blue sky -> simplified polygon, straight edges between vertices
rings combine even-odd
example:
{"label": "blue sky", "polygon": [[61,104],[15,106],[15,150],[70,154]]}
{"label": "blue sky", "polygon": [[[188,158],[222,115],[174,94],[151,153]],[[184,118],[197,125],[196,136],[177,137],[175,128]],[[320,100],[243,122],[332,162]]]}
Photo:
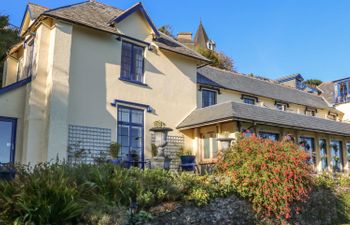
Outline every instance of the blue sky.
{"label": "blue sky", "polygon": [[[217,48],[233,58],[237,70],[243,73],[251,73],[272,78],[295,73],[301,73],[306,79],[317,78],[325,81],[350,76],[350,12],[350,1],[344,0],[333,1],[329,0],[221,0],[214,1],[210,0],[143,0],[146,9],[157,26],[168,24],[172,26],[175,34],[181,31],[190,31],[194,33],[201,18],[210,38],[216,40]],[[10,16],[10,20],[12,24],[19,26],[25,9],[26,0],[2,0],[0,7],[0,13]],[[80,0],[33,0],[31,1],[51,8],[82,1]],[[105,3],[125,9],[138,1],[132,0],[99,0]]]}

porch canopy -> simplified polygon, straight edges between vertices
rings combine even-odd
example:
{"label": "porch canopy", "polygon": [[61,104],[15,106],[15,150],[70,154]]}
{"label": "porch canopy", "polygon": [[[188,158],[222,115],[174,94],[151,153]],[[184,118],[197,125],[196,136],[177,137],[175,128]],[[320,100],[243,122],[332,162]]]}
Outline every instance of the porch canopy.
{"label": "porch canopy", "polygon": [[226,102],[221,104],[213,105],[208,107],[195,110],[180,123],[176,128],[180,130],[184,130],[227,121],[241,121],[287,128],[331,134],[345,136],[350,136],[350,124],[330,120],[326,119],[289,112],[281,111],[264,107],[234,102]]}

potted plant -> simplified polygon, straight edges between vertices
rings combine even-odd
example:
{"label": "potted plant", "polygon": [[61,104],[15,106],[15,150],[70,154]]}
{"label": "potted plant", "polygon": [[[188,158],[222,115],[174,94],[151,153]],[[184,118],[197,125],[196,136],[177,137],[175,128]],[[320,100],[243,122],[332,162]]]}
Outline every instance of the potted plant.
{"label": "potted plant", "polygon": [[195,159],[195,154],[194,156],[191,149],[184,149],[186,148],[182,146],[180,149],[179,156],[180,154],[181,165],[182,171],[194,171],[195,169],[196,164]]}
{"label": "potted plant", "polygon": [[152,157],[156,157],[158,154],[158,149],[156,145],[155,144],[151,144],[151,149]]}
{"label": "potted plant", "polygon": [[112,142],[109,147],[109,153],[111,157],[111,160],[112,164],[119,165],[121,161],[120,162],[119,155],[121,145],[120,144],[116,142]]}
{"label": "potted plant", "polygon": [[235,139],[230,137],[230,132],[226,131],[225,131],[220,134],[221,137],[219,138],[217,138],[217,142],[218,140],[221,144],[222,150],[224,150],[228,149],[231,145],[231,142]]}

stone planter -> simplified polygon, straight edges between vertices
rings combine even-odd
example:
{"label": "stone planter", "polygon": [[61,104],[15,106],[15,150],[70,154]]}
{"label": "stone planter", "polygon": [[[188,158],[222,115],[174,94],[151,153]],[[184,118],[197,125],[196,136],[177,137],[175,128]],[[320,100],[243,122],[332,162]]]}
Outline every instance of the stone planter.
{"label": "stone planter", "polygon": [[168,132],[174,130],[168,127],[155,127],[150,129],[151,132],[154,132],[155,138],[155,143],[154,143],[157,148],[157,155],[153,157],[153,160],[152,167],[157,168],[163,168],[161,169],[168,167],[168,165],[165,165],[165,163],[170,164],[170,162],[165,162],[165,147],[167,146],[168,142],[167,143]]}

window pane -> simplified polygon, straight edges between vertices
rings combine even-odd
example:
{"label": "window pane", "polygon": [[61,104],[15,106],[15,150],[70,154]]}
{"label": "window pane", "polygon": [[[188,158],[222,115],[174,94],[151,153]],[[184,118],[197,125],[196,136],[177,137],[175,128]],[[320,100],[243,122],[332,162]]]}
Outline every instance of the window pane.
{"label": "window pane", "polygon": [[138,46],[134,46],[134,69],[135,73],[134,80],[139,82],[143,82],[143,48]]}
{"label": "window pane", "polygon": [[340,141],[332,140],[331,143],[331,157],[333,169],[339,172],[343,169],[343,165],[342,148],[342,142]]}
{"label": "window pane", "polygon": [[12,137],[12,122],[0,121],[0,163],[8,163],[11,161],[11,157]]}
{"label": "window pane", "polygon": [[217,93],[215,91],[203,90],[202,91],[202,107],[205,107],[210,106],[216,104],[216,97]]}
{"label": "window pane", "polygon": [[217,158],[218,150],[218,142],[216,138],[212,138],[212,152],[213,156],[211,157],[216,158]]}
{"label": "window pane", "polygon": [[124,42],[122,44],[122,49],[121,66],[121,77],[128,79],[131,79],[131,75],[132,53],[132,46],[130,43]]}
{"label": "window pane", "polygon": [[254,105],[255,104],[255,100],[250,98],[243,98],[244,103]]}
{"label": "window pane", "polygon": [[142,128],[140,127],[132,127],[131,130],[131,147],[134,148],[134,147],[139,148],[142,146]]}
{"label": "window pane", "polygon": [[118,121],[123,122],[130,122],[130,110],[125,108],[119,108],[118,111]]}
{"label": "window pane", "polygon": [[274,141],[278,141],[279,137],[279,134],[266,132],[259,132],[259,137],[265,139],[269,139]]}
{"label": "window pane", "polygon": [[327,152],[327,143],[325,139],[320,139],[319,143],[320,149],[320,153],[322,169],[323,170],[327,169],[328,165]]}
{"label": "window pane", "polygon": [[300,137],[300,145],[308,154],[310,158],[309,161],[309,163],[313,164],[316,163],[316,158],[314,142],[314,138],[308,137]]}
{"label": "window pane", "polygon": [[132,110],[131,113],[131,118],[132,116],[131,121],[133,123],[142,124],[143,118],[143,111],[137,110]]}
{"label": "window pane", "polygon": [[209,159],[210,157],[210,139],[208,138],[204,138],[206,139],[203,139],[204,154],[203,157],[205,159]]}

